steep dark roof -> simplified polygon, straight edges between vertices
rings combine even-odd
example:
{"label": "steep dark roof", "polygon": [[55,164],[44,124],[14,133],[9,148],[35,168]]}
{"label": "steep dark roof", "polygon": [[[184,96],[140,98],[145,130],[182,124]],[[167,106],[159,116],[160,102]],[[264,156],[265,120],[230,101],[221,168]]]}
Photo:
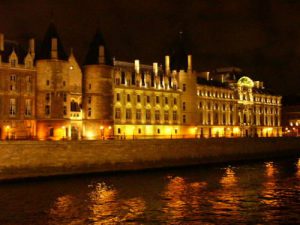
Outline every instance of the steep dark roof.
{"label": "steep dark roof", "polygon": [[68,57],[64,50],[61,40],[59,36],[56,28],[54,24],[54,23],[51,22],[45,34],[43,41],[39,50],[38,49],[37,59],[51,59],[51,39],[53,38],[57,38],[57,42],[58,59],[63,60],[67,60],[68,58]]}
{"label": "steep dark roof", "polygon": [[1,52],[2,57],[2,61],[4,62],[8,62],[9,61],[9,57],[13,51],[14,50],[17,55],[19,64],[23,64],[24,63],[24,59],[27,53],[24,49],[19,43],[15,41],[5,40],[4,47],[4,51]]}
{"label": "steep dark roof", "polygon": [[113,62],[106,44],[104,40],[103,36],[100,30],[98,29],[89,46],[89,49],[85,59],[84,65],[92,65],[99,64],[98,58],[99,54],[99,46],[104,46],[105,62],[106,65],[113,65]]}
{"label": "steep dark roof", "polygon": [[170,64],[171,70],[187,70],[187,56],[189,52],[187,51],[187,47],[185,41],[184,35],[183,32],[179,32],[178,38],[177,39],[173,44],[170,51],[169,50],[170,58]]}

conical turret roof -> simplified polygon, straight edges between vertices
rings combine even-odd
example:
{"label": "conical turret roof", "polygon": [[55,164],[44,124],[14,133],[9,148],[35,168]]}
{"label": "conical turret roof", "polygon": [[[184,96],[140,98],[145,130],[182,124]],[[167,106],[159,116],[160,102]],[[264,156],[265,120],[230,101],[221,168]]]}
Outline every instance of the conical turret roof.
{"label": "conical turret roof", "polygon": [[67,60],[68,58],[67,54],[65,52],[60,38],[54,23],[52,22],[51,22],[46,32],[42,43],[39,51],[38,52],[37,59],[51,59],[51,42],[52,38],[57,38],[57,47],[58,59],[63,60]]}
{"label": "conical turret roof", "polygon": [[102,34],[100,30],[101,29],[97,29],[96,33],[93,38],[90,44],[88,52],[86,56],[85,62],[84,65],[92,65],[99,64],[99,46],[103,46],[104,48],[105,60],[105,64],[107,65],[111,65],[113,64],[112,59],[110,55],[109,51],[105,42]]}

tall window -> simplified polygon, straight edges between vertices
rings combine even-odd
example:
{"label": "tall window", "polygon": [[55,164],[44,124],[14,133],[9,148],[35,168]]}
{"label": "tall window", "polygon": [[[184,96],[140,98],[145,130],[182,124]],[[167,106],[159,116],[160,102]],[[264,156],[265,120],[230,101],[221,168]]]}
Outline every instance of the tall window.
{"label": "tall window", "polygon": [[129,120],[132,118],[132,110],[130,109],[126,109],[126,119]]}
{"label": "tall window", "polygon": [[165,97],[165,103],[167,106],[168,102],[168,97]]}
{"label": "tall window", "polygon": [[92,101],[92,97],[90,95],[88,98],[88,104],[91,104]]}
{"label": "tall window", "polygon": [[92,110],[89,106],[88,111],[88,117],[91,117],[92,113]]}
{"label": "tall window", "polygon": [[174,105],[177,105],[177,100],[178,99],[174,98]]}
{"label": "tall window", "polygon": [[31,99],[26,99],[25,102],[25,116],[31,116]]}
{"label": "tall window", "polygon": [[141,109],[137,109],[136,112],[136,120],[139,121],[141,120]]}
{"label": "tall window", "polygon": [[67,107],[65,105],[63,108],[63,115],[66,116],[67,114]]}
{"label": "tall window", "polygon": [[150,103],[150,96],[145,97],[147,98],[147,103]]}
{"label": "tall window", "polygon": [[32,87],[32,83],[31,78],[29,75],[26,80],[26,90],[27,92],[31,92]]}
{"label": "tall window", "polygon": [[50,105],[46,105],[45,108],[45,114],[46,116],[50,115]]}
{"label": "tall window", "polygon": [[183,84],[182,89],[185,93],[186,90],[186,84]]}
{"label": "tall window", "polygon": [[169,121],[169,111],[165,110],[167,111],[164,111],[164,120],[165,122]]}
{"label": "tall window", "polygon": [[127,94],[127,102],[130,102],[131,101],[130,94]]}
{"label": "tall window", "polygon": [[158,122],[160,121],[160,111],[159,110],[155,110],[155,121]]}
{"label": "tall window", "polygon": [[185,125],[186,121],[186,115],[183,115],[183,122]]}
{"label": "tall window", "polygon": [[137,101],[139,104],[141,100],[140,95],[137,95]]}
{"label": "tall window", "polygon": [[120,101],[120,93],[116,93],[116,100],[119,101]]}
{"label": "tall window", "polygon": [[173,121],[177,121],[177,111],[173,111]]}
{"label": "tall window", "polygon": [[158,105],[160,101],[159,100],[159,96],[156,96],[156,102]]}
{"label": "tall window", "polygon": [[151,113],[150,109],[147,109],[146,112],[146,120],[149,121],[151,120]]}
{"label": "tall window", "polygon": [[50,101],[50,93],[46,93],[45,99],[47,103],[48,102]]}
{"label": "tall window", "polygon": [[120,119],[121,117],[121,109],[120,108],[116,108],[115,111],[115,119]]}
{"label": "tall window", "polygon": [[63,93],[63,101],[66,102],[67,102],[67,94],[65,93]]}
{"label": "tall window", "polygon": [[16,114],[16,99],[12,98],[11,100],[10,98],[10,108],[9,106],[10,111],[8,112],[10,112],[9,115],[11,116],[15,116]]}
{"label": "tall window", "polygon": [[186,109],[186,103],[184,101],[182,105],[182,110],[185,111]]}

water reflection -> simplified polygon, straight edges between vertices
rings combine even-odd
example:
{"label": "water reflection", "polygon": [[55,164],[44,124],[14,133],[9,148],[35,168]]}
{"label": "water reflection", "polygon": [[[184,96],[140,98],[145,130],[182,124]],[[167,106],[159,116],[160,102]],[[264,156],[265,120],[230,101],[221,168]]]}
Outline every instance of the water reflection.
{"label": "water reflection", "polygon": [[218,166],[206,167],[181,168],[177,170],[157,171],[111,175],[99,175],[79,177],[73,177],[66,179],[52,179],[41,181],[0,184],[0,206],[5,206],[0,209],[0,224],[44,225],[89,224],[231,224],[300,224],[300,158],[270,162],[256,162],[236,165],[223,168]]}
{"label": "water reflection", "polygon": [[198,220],[201,216],[201,196],[202,198],[201,190],[205,188],[207,184],[206,182],[187,182],[184,178],[176,176],[178,177],[168,177],[168,182],[166,186],[165,190],[162,195],[162,198],[165,205],[163,211],[165,214],[165,220],[168,221],[168,224],[181,224],[182,219],[188,220],[191,215],[195,215]]}
{"label": "water reflection", "polygon": [[78,218],[79,213],[78,208],[75,203],[75,197],[70,195],[66,195],[58,197],[53,206],[50,210],[49,215],[49,223],[50,225],[63,224],[71,224],[69,223],[75,224],[79,224],[83,223],[83,220]]}
{"label": "water reflection", "polygon": [[145,209],[145,201],[138,197],[126,199],[121,199],[116,189],[108,186],[104,183],[98,183],[90,195],[90,201],[91,199],[90,206],[91,214],[89,220],[94,224],[118,224],[123,222],[130,221],[140,220],[144,213]]}
{"label": "water reflection", "polygon": [[297,173],[296,174],[299,179],[300,179],[300,158],[299,158],[296,165],[297,167]]}

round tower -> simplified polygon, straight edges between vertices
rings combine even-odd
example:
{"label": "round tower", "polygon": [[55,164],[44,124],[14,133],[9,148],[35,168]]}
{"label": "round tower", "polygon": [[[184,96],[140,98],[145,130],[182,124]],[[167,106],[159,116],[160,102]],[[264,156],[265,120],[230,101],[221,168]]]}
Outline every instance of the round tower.
{"label": "round tower", "polygon": [[112,135],[113,115],[113,89],[112,85],[113,79],[113,69],[112,62],[105,44],[101,33],[98,31],[90,45],[89,51],[87,55],[84,67],[83,86],[83,106],[84,116],[83,137],[87,139],[96,139],[100,138],[103,139]]}

